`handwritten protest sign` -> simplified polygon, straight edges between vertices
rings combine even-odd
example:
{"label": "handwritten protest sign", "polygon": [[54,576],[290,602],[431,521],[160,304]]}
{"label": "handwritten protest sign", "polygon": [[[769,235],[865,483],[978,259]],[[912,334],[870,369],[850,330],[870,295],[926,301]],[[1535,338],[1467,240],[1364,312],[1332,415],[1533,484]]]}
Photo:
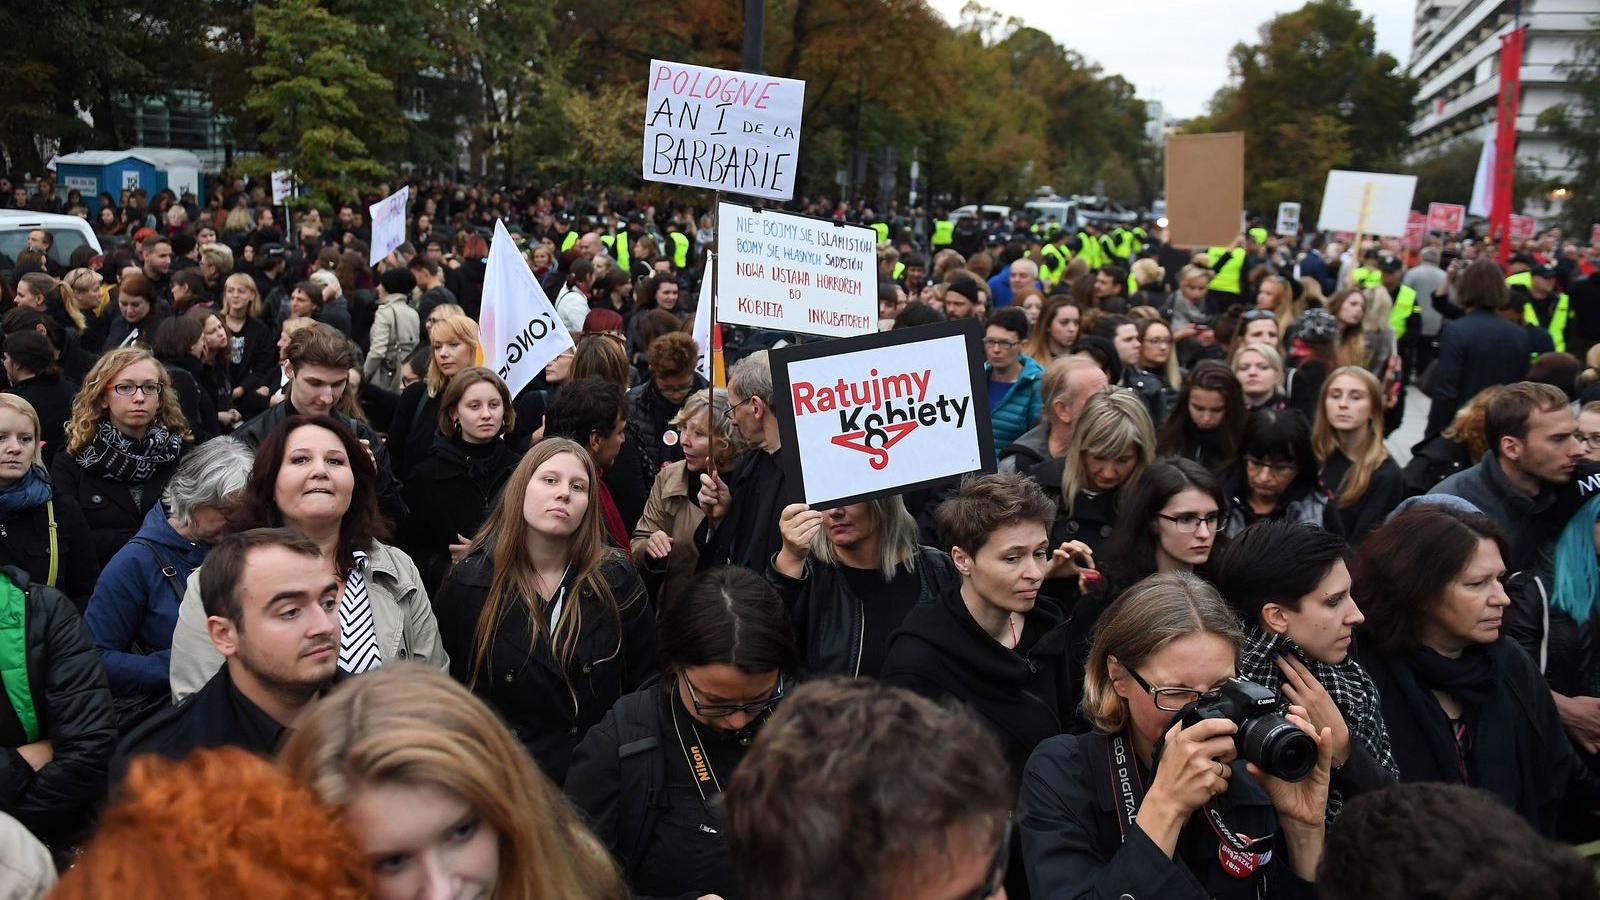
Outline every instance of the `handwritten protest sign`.
{"label": "handwritten protest sign", "polygon": [[1428,231],[1450,234],[1458,233],[1463,230],[1466,210],[1464,205],[1433,202],[1429,204],[1427,215],[1427,227]]}
{"label": "handwritten protest sign", "polygon": [[1351,231],[1361,235],[1402,237],[1405,233],[1417,180],[1415,176],[1340,170],[1329,170],[1320,211],[1318,229],[1324,231]]}
{"label": "handwritten protest sign", "polygon": [[539,374],[550,360],[574,345],[570,333],[558,317],[551,302],[521,254],[504,224],[497,220],[484,277],[480,318],[480,343],[486,354],[486,365],[497,373],[514,396]]}
{"label": "handwritten protest sign", "polygon": [[864,334],[877,330],[876,235],[870,228],[721,202],[718,209],[719,247],[716,261],[719,322],[816,335],[844,336]]}
{"label": "handwritten protest sign", "polygon": [[803,81],[652,60],[649,73],[642,165],[644,179],[775,199],[789,199],[793,196],[805,86]]}
{"label": "handwritten protest sign", "polygon": [[293,172],[289,170],[276,170],[271,173],[272,204],[281,205],[293,196]]}
{"label": "handwritten protest sign", "polygon": [[805,502],[816,508],[826,508],[940,484],[971,472],[996,469],[979,324],[976,320],[962,320],[780,348],[770,352],[782,445],[782,460],[791,482],[802,485]]}
{"label": "handwritten protest sign", "polygon": [[369,265],[375,265],[405,241],[406,217],[410,186],[406,186],[383,200],[369,206],[369,217],[372,239],[369,252]]}

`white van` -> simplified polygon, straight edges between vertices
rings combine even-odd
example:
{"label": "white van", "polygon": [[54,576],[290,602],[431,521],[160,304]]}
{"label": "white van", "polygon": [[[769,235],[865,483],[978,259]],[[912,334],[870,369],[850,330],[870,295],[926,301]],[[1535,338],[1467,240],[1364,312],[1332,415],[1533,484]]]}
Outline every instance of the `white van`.
{"label": "white van", "polygon": [[103,252],[100,242],[87,221],[76,216],[35,212],[27,210],[0,209],[0,269],[8,272],[14,268],[18,255],[26,249],[28,233],[36,229],[43,229],[52,235],[53,241],[49,254],[52,261],[63,269],[68,268],[71,255],[80,247],[86,245],[92,247],[96,256],[100,256]]}

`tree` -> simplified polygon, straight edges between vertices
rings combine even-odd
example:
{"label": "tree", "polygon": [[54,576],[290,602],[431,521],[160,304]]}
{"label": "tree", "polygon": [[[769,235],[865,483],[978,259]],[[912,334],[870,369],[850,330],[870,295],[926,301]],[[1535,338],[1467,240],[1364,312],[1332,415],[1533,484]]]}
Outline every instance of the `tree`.
{"label": "tree", "polygon": [[1312,0],[1298,10],[1277,16],[1261,27],[1259,44],[1237,44],[1230,55],[1231,80],[1213,99],[1208,115],[1192,122],[1189,131],[1240,131],[1245,134],[1246,206],[1254,210],[1271,210],[1281,201],[1300,201],[1312,219],[1329,169],[1391,170],[1410,137],[1404,123],[1409,122],[1418,85],[1401,71],[1399,62],[1390,54],[1377,52],[1374,25],[1346,0]]}
{"label": "tree", "polygon": [[1590,30],[1579,45],[1575,58],[1558,67],[1567,77],[1567,89],[1572,99],[1540,114],[1538,122],[1560,140],[1568,156],[1568,163],[1574,170],[1572,178],[1561,185],[1571,191],[1562,208],[1560,219],[1569,234],[1586,237],[1591,226],[1600,222],[1600,17],[1591,20]]}

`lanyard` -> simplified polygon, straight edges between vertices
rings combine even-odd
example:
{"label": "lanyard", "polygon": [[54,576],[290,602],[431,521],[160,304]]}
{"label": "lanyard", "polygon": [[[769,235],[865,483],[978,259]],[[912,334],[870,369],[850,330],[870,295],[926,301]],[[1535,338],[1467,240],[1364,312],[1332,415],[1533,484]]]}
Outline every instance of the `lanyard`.
{"label": "lanyard", "polygon": [[[690,722],[691,741],[686,744],[679,722],[679,709],[681,702],[674,691],[670,703],[670,711],[675,733],[681,750],[693,776],[696,788],[703,802],[721,793],[722,789],[712,767],[694,723]],[[709,784],[713,792],[708,796],[705,787]]]}

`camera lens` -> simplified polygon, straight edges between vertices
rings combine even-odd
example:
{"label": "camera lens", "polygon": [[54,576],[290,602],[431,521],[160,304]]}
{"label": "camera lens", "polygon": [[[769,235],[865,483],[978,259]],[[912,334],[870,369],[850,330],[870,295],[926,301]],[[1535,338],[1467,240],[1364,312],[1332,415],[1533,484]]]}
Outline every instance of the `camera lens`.
{"label": "camera lens", "polygon": [[1316,765],[1318,754],[1316,743],[1312,738],[1281,716],[1265,715],[1245,721],[1237,734],[1236,741],[1242,756],[1270,775],[1291,782],[1303,779]]}

